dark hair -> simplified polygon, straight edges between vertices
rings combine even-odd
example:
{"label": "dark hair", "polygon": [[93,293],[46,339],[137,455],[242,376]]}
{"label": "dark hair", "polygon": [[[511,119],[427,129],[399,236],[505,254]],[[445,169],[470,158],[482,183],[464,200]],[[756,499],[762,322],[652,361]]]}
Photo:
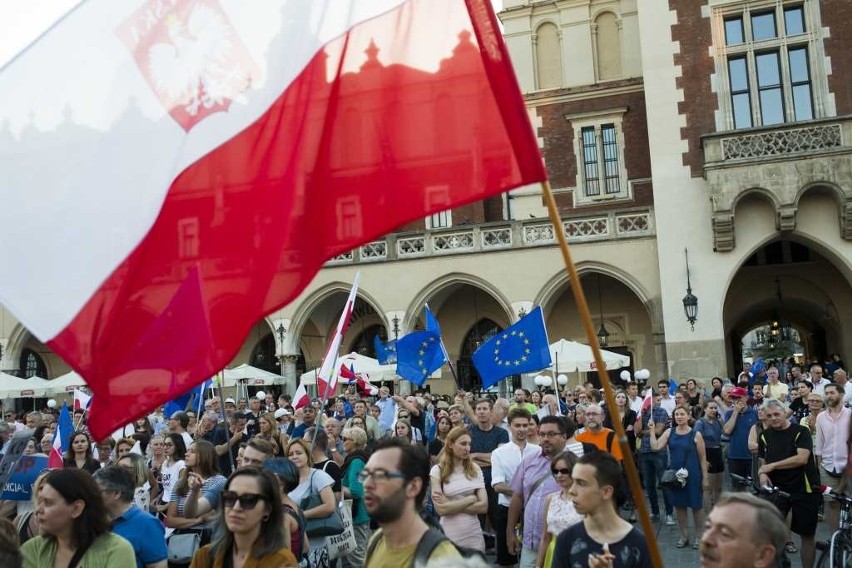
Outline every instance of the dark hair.
{"label": "dark hair", "polygon": [[575,421],[568,417],[562,417],[563,422],[565,425],[565,435],[567,439],[573,437],[576,432],[577,428]]}
{"label": "dark hair", "polygon": [[15,526],[12,522],[5,518],[0,518],[0,565],[9,568],[21,568],[22,564],[22,556],[20,550],[20,546],[19,537]]}
{"label": "dark hair", "polygon": [[669,386],[669,382],[666,380],[664,379],[658,380],[657,387],[664,386],[668,387]]}
{"label": "dark hair", "polygon": [[[252,549],[254,558],[260,558],[264,556],[287,546],[284,536],[283,527],[283,509],[278,481],[272,472],[255,466],[249,466],[235,471],[230,475],[222,491],[228,491],[233,480],[240,476],[248,476],[257,479],[260,493],[269,509],[269,516],[262,522],[257,544]],[[224,504],[220,498],[219,516],[217,532],[212,544],[211,556],[215,558],[221,548],[226,554],[230,554],[234,544],[234,536],[228,529],[226,521]]]}
{"label": "dark hair", "polygon": [[328,436],[324,430],[320,428],[311,428],[306,431],[307,435],[313,439],[313,448],[324,453],[327,451],[329,441]]}
{"label": "dark hair", "polygon": [[534,422],[538,427],[541,423],[541,420],[537,413],[531,413],[530,418],[532,422]]}
{"label": "dark hair", "polygon": [[284,492],[288,493],[294,489],[299,485],[299,476],[298,469],[293,462],[285,458],[279,457],[277,458],[267,459],[262,466],[276,475],[282,484]]}
{"label": "dark hair", "polygon": [[172,459],[176,461],[185,459],[186,451],[186,447],[184,439],[182,435],[177,433],[171,433],[166,437],[173,443],[174,447],[174,455]]}
{"label": "dark hair", "polygon": [[615,502],[622,479],[622,471],[621,466],[617,460],[608,452],[597,451],[584,454],[576,463],[591,466],[595,468],[595,478],[599,486],[609,486],[613,488],[613,504]]}
{"label": "dark hair", "polygon": [[107,466],[96,471],[93,475],[96,482],[106,490],[118,492],[121,500],[126,503],[132,502],[134,498],[135,488],[135,481],[131,473],[123,467],[115,466]]}
{"label": "dark hair", "polygon": [[475,408],[480,404],[488,404],[489,409],[490,411],[493,407],[493,403],[491,399],[487,398],[479,398],[479,399],[475,401],[474,408]]}
{"label": "dark hair", "polygon": [[171,418],[177,421],[181,427],[181,428],[185,429],[188,427],[190,419],[187,413],[183,411],[177,411],[172,414]]}
{"label": "dark hair", "polygon": [[[207,440],[200,439],[193,442],[190,446],[195,446],[196,464],[191,469],[193,473],[199,474],[202,478],[207,479],[219,473],[218,457],[215,450],[215,446]],[[174,489],[175,494],[179,496],[185,496],[189,490],[189,484],[188,480],[190,468],[186,467],[182,471]]]}
{"label": "dark hair", "polygon": [[542,418],[541,417],[540,426],[548,424],[553,424],[557,425],[560,434],[566,435],[566,423],[563,417],[553,415],[549,415]]}
{"label": "dark hair", "polygon": [[422,486],[415,499],[415,504],[418,511],[422,509],[426,493],[429,487],[431,463],[425,448],[421,445],[414,445],[407,441],[394,437],[380,439],[375,445],[373,452],[388,449],[399,449],[401,453],[398,466],[400,471],[404,476],[406,482],[418,478],[422,480]]}
{"label": "dark hair", "polygon": [[826,389],[832,387],[830,388],[835,388],[838,392],[839,393],[844,393],[845,391],[844,387],[837,383],[833,382],[830,383],[824,387]]}
{"label": "dark hair", "polygon": [[508,413],[507,417],[507,421],[510,425],[514,419],[521,418],[529,420],[531,413],[525,408],[518,406],[511,409]]}
{"label": "dark hair", "polygon": [[[85,505],[81,514],[73,522],[72,530],[73,540],[76,549],[86,549],[99,537],[110,532],[111,528],[109,518],[101,496],[100,489],[88,471],[75,468],[55,469],[48,472],[45,477],[42,486],[48,485],[60,494],[63,499],[69,504],[81,500]],[[50,540],[56,539],[54,535],[41,535]]]}
{"label": "dark hair", "polygon": [[63,457],[68,460],[74,461],[75,455],[73,448],[73,442],[75,438],[81,435],[86,437],[89,443],[86,449],[86,459],[92,458],[92,440],[87,431],[77,430],[68,438],[69,442],[68,447]]}

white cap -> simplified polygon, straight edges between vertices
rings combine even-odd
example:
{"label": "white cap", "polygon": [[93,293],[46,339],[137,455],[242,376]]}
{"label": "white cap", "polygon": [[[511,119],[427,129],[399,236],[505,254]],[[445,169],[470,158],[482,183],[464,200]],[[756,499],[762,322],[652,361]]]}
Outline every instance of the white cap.
{"label": "white cap", "polygon": [[280,408],[275,411],[274,416],[275,419],[281,418],[283,416],[292,414],[289,411],[283,408]]}
{"label": "white cap", "polygon": [[236,404],[234,399],[229,397],[225,399],[225,404],[231,403],[232,404]]}

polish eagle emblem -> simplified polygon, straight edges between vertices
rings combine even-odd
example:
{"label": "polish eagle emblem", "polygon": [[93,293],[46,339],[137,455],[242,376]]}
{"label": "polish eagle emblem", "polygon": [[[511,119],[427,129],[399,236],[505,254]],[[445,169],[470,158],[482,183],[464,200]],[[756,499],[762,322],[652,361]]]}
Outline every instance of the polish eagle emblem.
{"label": "polish eagle emblem", "polygon": [[157,10],[157,6],[149,2],[124,23],[117,33],[131,50],[150,87],[175,120],[187,131],[210,114],[227,110],[232,102],[242,102],[245,93],[259,73],[246,48],[226,14],[215,0],[177,0],[169,11]]}

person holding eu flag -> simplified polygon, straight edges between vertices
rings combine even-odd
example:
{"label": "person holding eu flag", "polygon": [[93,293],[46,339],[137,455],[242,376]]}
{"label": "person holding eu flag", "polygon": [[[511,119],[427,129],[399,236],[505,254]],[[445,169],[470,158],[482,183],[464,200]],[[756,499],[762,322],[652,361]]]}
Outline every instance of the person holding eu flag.
{"label": "person holding eu flag", "polygon": [[512,375],[537,371],[551,366],[552,362],[541,306],[537,308],[508,328],[497,334],[479,348],[473,355],[473,364],[481,376],[483,389],[491,387],[500,380]]}

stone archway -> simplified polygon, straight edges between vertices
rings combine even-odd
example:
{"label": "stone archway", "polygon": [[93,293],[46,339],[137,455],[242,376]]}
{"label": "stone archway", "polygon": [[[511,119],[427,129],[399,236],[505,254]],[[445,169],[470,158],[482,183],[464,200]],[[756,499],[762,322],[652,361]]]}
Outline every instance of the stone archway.
{"label": "stone archway", "polygon": [[779,317],[789,322],[799,335],[805,358],[818,358],[821,362],[831,353],[847,354],[852,348],[852,339],[847,323],[852,315],[852,288],[837,261],[821,253],[815,245],[800,237],[775,238],[761,246],[743,262],[730,281],[723,308],[728,375],[733,377],[741,368],[743,357],[743,338],[756,327],[767,325]]}

